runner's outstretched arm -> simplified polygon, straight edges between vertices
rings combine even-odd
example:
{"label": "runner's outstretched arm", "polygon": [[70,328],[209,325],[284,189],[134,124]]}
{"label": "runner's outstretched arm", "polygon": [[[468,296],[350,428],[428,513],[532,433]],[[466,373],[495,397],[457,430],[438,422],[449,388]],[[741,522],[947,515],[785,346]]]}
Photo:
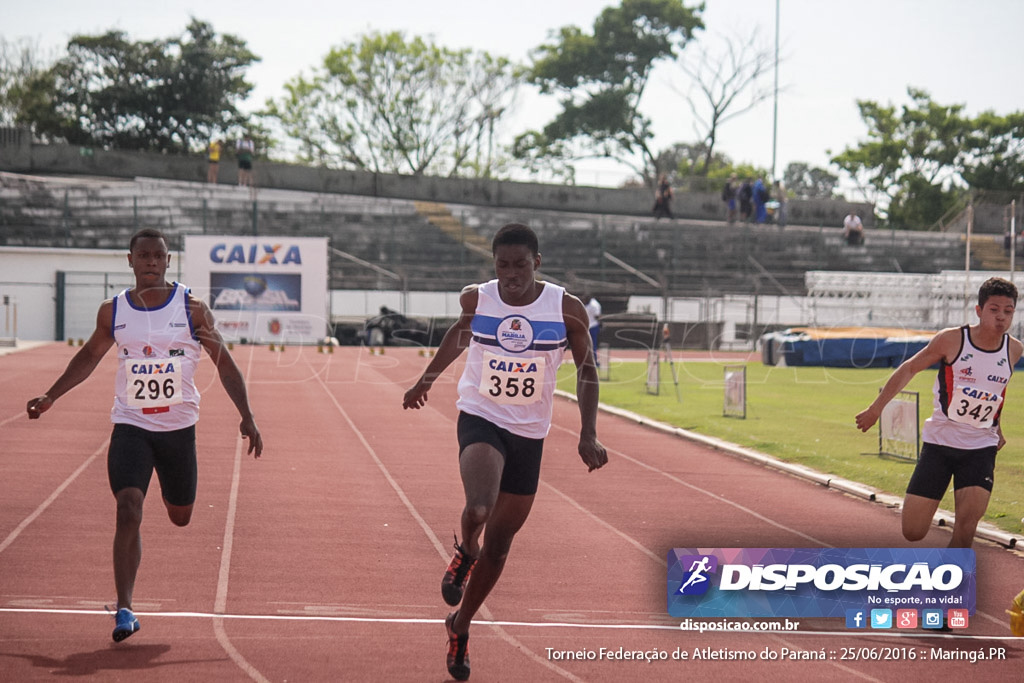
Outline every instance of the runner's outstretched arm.
{"label": "runner's outstretched arm", "polygon": [[451,363],[455,361],[468,346],[471,338],[471,324],[474,317],[478,299],[477,285],[470,285],[462,290],[460,297],[461,313],[459,318],[448,330],[442,340],[437,352],[413,387],[406,392],[403,399],[403,409],[420,409],[426,404],[428,393],[433,383]]}
{"label": "runner's outstretched arm", "polygon": [[114,343],[111,329],[113,312],[112,299],[102,303],[97,314],[96,327],[89,339],[69,362],[64,372],[44,394],[30,400],[27,405],[29,419],[36,419],[50,408],[56,400],[89,377],[105,354]]}
{"label": "runner's outstretched arm", "polygon": [[205,302],[190,296],[189,305],[197,339],[210,356],[216,367],[221,384],[238,411],[241,418],[239,429],[242,436],[248,440],[248,453],[257,458],[261,456],[263,449],[263,441],[255,421],[249,402],[244,378],[232,357],[216,327],[212,312]]}
{"label": "runner's outstretched arm", "polygon": [[581,458],[588,467],[588,471],[592,471],[605,465],[608,461],[606,449],[597,439],[596,423],[599,397],[599,379],[594,359],[589,331],[588,317],[581,301],[574,296],[566,294],[563,299],[563,318],[565,322],[569,345],[577,370],[577,401],[581,418],[581,428],[578,449]]}

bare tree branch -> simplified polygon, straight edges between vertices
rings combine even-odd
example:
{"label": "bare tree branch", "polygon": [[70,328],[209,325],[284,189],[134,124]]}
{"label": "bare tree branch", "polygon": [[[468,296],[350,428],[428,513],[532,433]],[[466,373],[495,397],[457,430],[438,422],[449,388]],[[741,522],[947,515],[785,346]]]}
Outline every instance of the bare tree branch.
{"label": "bare tree branch", "polygon": [[694,118],[694,131],[706,149],[703,166],[697,171],[701,176],[708,172],[721,126],[726,122],[746,113],[773,95],[774,89],[765,77],[771,73],[775,63],[774,51],[759,44],[758,30],[754,29],[748,38],[733,36],[724,38],[724,46],[716,52],[704,42],[695,44],[681,55],[676,64],[690,80],[689,87],[685,90],[670,82],[668,86],[685,100]]}

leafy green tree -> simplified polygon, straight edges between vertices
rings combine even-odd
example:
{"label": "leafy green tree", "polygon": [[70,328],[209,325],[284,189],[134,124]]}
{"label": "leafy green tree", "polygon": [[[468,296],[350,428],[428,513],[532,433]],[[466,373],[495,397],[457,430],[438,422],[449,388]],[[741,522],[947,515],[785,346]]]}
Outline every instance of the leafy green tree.
{"label": "leafy green tree", "polygon": [[21,116],[33,94],[32,84],[45,72],[53,59],[45,57],[37,46],[25,39],[11,42],[0,36],[0,125],[7,126],[25,123]]}
{"label": "leafy green tree", "polygon": [[974,119],[965,137],[964,149],[959,158],[959,174],[969,188],[981,190],[1021,192],[1024,188],[1024,112],[1016,112],[1003,116],[988,112],[984,112]]}
{"label": "leafy green tree", "polygon": [[963,105],[940,105],[924,91],[912,88],[907,91],[912,103],[899,108],[870,101],[857,101],[861,116],[868,128],[868,140],[833,157],[831,161],[852,176],[868,197],[880,207],[884,217],[893,227],[927,229],[959,203],[968,192],[980,190],[1024,191],[1024,112],[1015,112],[1003,117],[987,111],[973,118],[965,115]]}
{"label": "leafy green tree", "polygon": [[800,162],[791,162],[785,169],[783,178],[787,191],[797,198],[804,199],[832,199],[835,195],[835,189],[839,180],[838,176],[820,168],[810,166],[806,163]]}
{"label": "leafy green tree", "polygon": [[564,27],[533,52],[533,63],[528,79],[545,94],[556,94],[563,110],[540,131],[529,131],[519,136],[514,145],[514,153],[528,168],[537,169],[549,164],[570,164],[574,160],[589,158],[610,158],[630,168],[652,185],[659,171],[657,164],[657,156],[650,146],[653,135],[650,119],[641,113],[640,107],[653,67],[660,61],[675,58],[697,30],[704,29],[700,16],[703,5],[692,8],[684,7],[682,0],[623,0],[619,6],[605,8],[594,22],[592,34],[574,26]]}
{"label": "leafy green tree", "polygon": [[132,41],[120,30],[96,36],[77,35],[69,42],[66,55],[30,83],[31,96],[26,98],[18,119],[31,122],[37,135],[43,138],[65,140],[71,143],[113,148],[179,152],[201,149],[209,138],[245,127],[249,118],[237,108],[253,88],[243,77],[247,68],[260,59],[247,49],[245,42],[231,35],[216,36],[210,24],[193,19],[182,36],[154,41]]}
{"label": "leafy green tree", "polygon": [[506,59],[468,50],[449,50],[417,37],[407,40],[401,32],[371,33],[356,41],[331,50],[311,77],[297,76],[286,85],[286,97],[268,102],[266,114],[279,121],[288,136],[299,143],[302,160],[327,166],[363,169],[379,172],[489,177],[501,172],[503,162],[496,141],[499,123],[513,105],[523,70]]}

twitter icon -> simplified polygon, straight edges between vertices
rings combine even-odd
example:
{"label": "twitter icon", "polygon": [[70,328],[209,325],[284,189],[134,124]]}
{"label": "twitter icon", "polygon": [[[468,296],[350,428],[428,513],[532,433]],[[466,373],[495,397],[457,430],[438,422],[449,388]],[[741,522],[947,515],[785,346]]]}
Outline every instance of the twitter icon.
{"label": "twitter icon", "polygon": [[892,611],[889,609],[871,609],[871,627],[875,629],[892,629]]}

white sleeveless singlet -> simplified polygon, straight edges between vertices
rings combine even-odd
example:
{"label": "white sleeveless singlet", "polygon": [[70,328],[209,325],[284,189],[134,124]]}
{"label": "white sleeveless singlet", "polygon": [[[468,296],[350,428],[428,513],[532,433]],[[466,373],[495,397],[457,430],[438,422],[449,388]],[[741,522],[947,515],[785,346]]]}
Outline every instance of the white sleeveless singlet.
{"label": "white sleeveless singlet", "polygon": [[200,395],[194,384],[194,375],[202,347],[194,336],[194,328],[188,308],[188,288],[175,282],[174,288],[167,300],[160,306],[152,309],[139,308],[133,303],[126,289],[113,298],[112,332],[117,345],[118,370],[115,382],[115,398],[111,413],[112,422],[132,425],[152,431],[172,431],[194,425],[198,420]]}
{"label": "white sleeveless singlet", "polygon": [[562,306],[565,289],[546,282],[537,300],[527,306],[510,306],[500,300],[497,280],[492,280],[478,287],[478,301],[471,327],[472,331],[465,368],[458,385],[459,397],[456,405],[462,411],[485,419],[519,436],[537,439],[544,438],[549,431],[553,407],[552,399],[558,371],[568,344]]}
{"label": "white sleeveless singlet", "polygon": [[1007,384],[1014,370],[1009,357],[1009,337],[1004,335],[1000,347],[993,351],[980,350],[971,341],[968,326],[963,326],[961,348],[953,363],[942,362],[933,389],[933,413],[926,421],[922,430],[922,440],[929,443],[963,449],[980,449],[998,444],[998,423]]}

